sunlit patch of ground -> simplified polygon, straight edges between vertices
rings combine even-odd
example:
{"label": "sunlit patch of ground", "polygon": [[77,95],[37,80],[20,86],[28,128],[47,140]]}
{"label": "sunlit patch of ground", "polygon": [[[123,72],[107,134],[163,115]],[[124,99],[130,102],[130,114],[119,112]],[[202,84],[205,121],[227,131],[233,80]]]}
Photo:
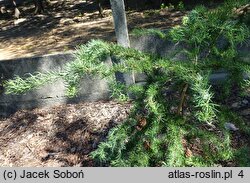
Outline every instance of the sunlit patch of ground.
{"label": "sunlit patch of ground", "polygon": [[[104,18],[100,17],[96,9],[88,9],[85,2],[81,1],[59,1],[52,1],[52,4],[46,10],[48,11],[43,15],[34,15],[32,12],[34,6],[26,7],[19,7],[23,11],[19,20],[14,20],[13,18],[1,19],[0,22],[0,60],[20,57],[35,56],[71,50],[73,50],[77,45],[85,43],[92,39],[103,39],[109,41],[115,41],[115,35],[111,10],[109,9],[104,10]],[[166,29],[177,24],[179,24],[184,13],[177,11],[169,11],[165,9],[161,10],[148,10],[141,12],[131,11],[127,12],[127,17],[129,30],[133,30],[135,28],[155,28]]]}

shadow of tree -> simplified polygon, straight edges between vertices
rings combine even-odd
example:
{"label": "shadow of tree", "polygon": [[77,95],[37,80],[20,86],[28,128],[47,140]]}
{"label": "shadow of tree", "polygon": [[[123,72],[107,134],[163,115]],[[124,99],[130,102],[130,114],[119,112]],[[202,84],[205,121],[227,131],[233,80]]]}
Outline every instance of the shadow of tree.
{"label": "shadow of tree", "polygon": [[[7,161],[16,166],[95,166],[93,160],[89,157],[89,153],[96,149],[99,143],[105,140],[109,130],[124,120],[128,113],[131,105],[129,104],[123,104],[123,105],[113,102],[101,101],[103,102],[87,103],[83,103],[75,105],[71,104],[59,106],[48,109],[37,109],[30,111],[20,111],[16,113],[0,123],[0,164]],[[27,153],[23,152],[27,148]]]}
{"label": "shadow of tree", "polygon": [[52,18],[48,16],[37,17],[39,16],[35,16],[31,18],[29,17],[24,21],[18,24],[18,26],[12,26],[8,29],[6,30],[2,30],[0,33],[0,39],[14,39],[20,37],[26,38],[31,37],[35,37],[45,32],[48,32],[55,27],[56,27],[59,22],[59,19],[55,18],[54,17],[52,21]]}
{"label": "shadow of tree", "polygon": [[[3,142],[1,142],[2,139],[4,139],[4,143],[6,147],[7,146],[9,141],[13,140],[24,133],[28,127],[29,128],[32,129],[36,123],[37,115],[27,111],[25,112],[19,111],[14,117],[14,121],[13,119],[9,121],[5,128],[2,128],[0,131],[0,137],[1,137],[0,142],[1,146]],[[12,134],[12,135],[7,137],[8,134]],[[6,137],[8,138],[5,138]]]}
{"label": "shadow of tree", "polygon": [[[0,39],[1,43],[0,48],[4,52],[0,53],[0,59],[5,58],[13,58],[20,57],[20,55],[31,56],[38,56],[51,53],[73,50],[77,45],[85,43],[92,39],[102,39],[110,41],[115,41],[115,36],[112,17],[110,8],[104,11],[104,18],[100,18],[97,9],[97,5],[91,1],[86,2],[77,0],[78,1],[61,1],[50,6],[44,15],[34,15],[28,11],[31,9],[24,10],[23,17],[18,23],[16,20],[0,23],[0,25],[3,25],[0,32]],[[127,13],[128,26],[129,30],[133,30],[135,28],[156,28],[165,29],[181,22],[181,18],[184,13],[178,12],[170,12],[166,10],[134,11],[129,10]]]}
{"label": "shadow of tree", "polygon": [[[76,165],[83,166],[95,166],[94,163],[89,156],[89,153],[96,149],[98,145],[101,141],[104,141],[110,129],[117,125],[117,120],[114,116],[108,120],[105,120],[100,123],[96,121],[90,121],[88,111],[83,109],[78,108],[81,112],[83,117],[74,119],[69,122],[68,116],[72,115],[70,110],[65,109],[59,110],[53,122],[53,128],[55,129],[54,134],[50,139],[50,142],[45,149],[48,154],[41,161],[47,161],[51,159],[62,162],[64,166],[72,166]],[[63,154],[63,157],[58,155]]]}

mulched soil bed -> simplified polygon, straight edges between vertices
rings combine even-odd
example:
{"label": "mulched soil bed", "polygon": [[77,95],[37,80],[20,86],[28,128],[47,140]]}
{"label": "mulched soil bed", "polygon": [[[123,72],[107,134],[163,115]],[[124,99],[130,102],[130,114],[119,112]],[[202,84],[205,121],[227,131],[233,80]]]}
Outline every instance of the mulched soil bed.
{"label": "mulched soil bed", "polygon": [[8,118],[0,121],[0,166],[43,167],[76,166],[95,166],[88,155],[92,151],[97,148],[98,143],[104,140],[108,133],[109,129],[122,122],[127,117],[131,107],[131,103],[123,103],[123,104],[112,101],[102,101],[98,102],[61,105],[48,109],[35,109],[30,111],[26,110],[20,111]]}
{"label": "mulched soil bed", "polygon": [[[90,153],[97,148],[98,144],[106,139],[109,130],[113,127],[123,122],[127,118],[132,107],[132,103],[120,103],[113,101],[101,101],[97,102],[90,102],[75,104],[71,104],[56,106],[52,108],[43,109],[25,110],[19,111],[8,118],[0,120],[0,166],[40,167],[84,166],[97,166],[89,156]],[[224,103],[231,109],[239,114],[244,120],[246,125],[250,126],[250,96],[242,98],[238,97],[231,98]],[[244,134],[242,130],[231,132],[232,147],[237,149],[246,145],[250,147],[250,138],[248,134]],[[203,151],[199,147],[199,142],[194,142],[189,148],[193,154]],[[219,166],[237,166],[236,162],[229,161],[227,162],[221,162]],[[235,121],[229,121],[231,124]]]}

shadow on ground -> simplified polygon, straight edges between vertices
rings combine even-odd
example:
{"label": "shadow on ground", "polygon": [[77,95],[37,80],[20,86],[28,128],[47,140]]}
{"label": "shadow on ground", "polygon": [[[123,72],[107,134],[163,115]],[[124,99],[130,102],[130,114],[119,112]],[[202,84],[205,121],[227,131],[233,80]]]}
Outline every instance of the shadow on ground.
{"label": "shadow on ground", "polygon": [[93,162],[89,156],[89,153],[96,149],[99,142],[105,140],[108,132],[111,128],[120,123],[127,117],[131,106],[129,103],[121,104],[110,101],[101,101],[98,102],[74,104],[70,104],[58,106],[48,109],[37,109],[29,111],[19,111],[7,119],[0,121],[0,166],[27,166],[25,167],[50,166],[56,167],[63,166],[94,166]]}
{"label": "shadow on ground", "polygon": [[[74,49],[77,45],[85,43],[92,39],[102,39],[110,41],[115,41],[115,36],[111,10],[105,7],[104,16],[102,19],[99,15],[96,4],[91,4],[91,0],[87,2],[78,0],[76,1],[60,1],[58,0],[53,3],[47,8],[45,13],[41,15],[34,15],[32,6],[28,7],[20,7],[20,10],[23,10],[19,20],[15,20],[12,18],[0,20],[0,60],[7,59],[30,56],[38,56],[58,52],[62,52]],[[165,9],[163,10],[128,11],[127,15],[129,31],[135,28],[156,28],[165,29],[170,27],[179,23],[184,13],[177,11],[169,11]]]}

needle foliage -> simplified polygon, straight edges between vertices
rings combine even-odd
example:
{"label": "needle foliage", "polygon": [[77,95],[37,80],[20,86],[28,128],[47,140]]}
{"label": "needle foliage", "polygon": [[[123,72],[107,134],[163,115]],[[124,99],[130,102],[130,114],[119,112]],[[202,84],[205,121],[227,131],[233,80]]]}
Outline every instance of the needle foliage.
{"label": "needle foliage", "polygon": [[[229,83],[227,89],[236,83],[243,89],[249,86],[249,78],[243,77],[244,73],[250,73],[250,67],[249,62],[245,62],[238,57],[237,48],[238,44],[245,44],[249,36],[249,27],[244,23],[233,18],[233,7],[243,5],[231,1],[216,9],[208,10],[202,6],[196,8],[183,18],[183,23],[167,32],[163,32],[150,30],[141,32],[137,30],[137,35],[155,33],[162,38],[171,40],[177,43],[182,42],[188,46],[181,50],[186,56],[187,60],[178,62],[158,55],[143,52],[130,48],[125,48],[113,43],[109,43],[99,40],[93,40],[84,45],[79,46],[75,55],[75,60],[67,64],[62,70],[45,73],[36,73],[22,78],[18,76],[4,84],[6,93],[19,94],[41,86],[49,82],[53,82],[58,79],[62,79],[67,87],[67,95],[71,97],[76,96],[81,78],[86,77],[96,77],[107,78],[110,82],[112,91],[111,96],[123,101],[129,100],[128,93],[134,95],[133,108],[127,120],[110,131],[106,141],[100,143],[98,147],[91,155],[95,160],[98,166],[204,166],[213,166],[224,161],[236,159],[249,151],[246,146],[238,152],[233,149],[231,141],[231,133],[223,127],[228,119],[228,112],[241,126],[244,122],[237,118],[216,102],[216,97],[214,89],[209,82],[209,76],[214,70],[223,69],[229,73]],[[146,73],[147,79],[144,85],[138,84],[127,86],[122,83],[117,83],[113,77],[116,72],[127,73],[131,72]],[[113,65],[106,62],[107,58],[115,58],[124,61]],[[241,161],[240,166],[249,165],[249,161]],[[246,134],[250,132],[249,128],[245,126]]]}

